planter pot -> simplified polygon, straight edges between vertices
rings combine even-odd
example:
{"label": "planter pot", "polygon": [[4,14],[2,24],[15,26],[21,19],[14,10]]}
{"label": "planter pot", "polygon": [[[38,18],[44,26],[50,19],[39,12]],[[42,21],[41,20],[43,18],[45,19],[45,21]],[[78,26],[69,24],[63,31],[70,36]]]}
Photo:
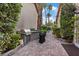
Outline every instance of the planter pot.
{"label": "planter pot", "polygon": [[41,44],[45,42],[45,40],[46,32],[41,32],[39,35],[39,43],[41,43]]}

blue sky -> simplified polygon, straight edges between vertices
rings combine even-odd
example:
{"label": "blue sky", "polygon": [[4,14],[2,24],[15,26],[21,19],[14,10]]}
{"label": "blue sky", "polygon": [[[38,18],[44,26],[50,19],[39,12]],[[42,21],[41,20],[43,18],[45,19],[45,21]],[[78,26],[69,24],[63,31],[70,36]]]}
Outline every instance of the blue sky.
{"label": "blue sky", "polygon": [[[58,3],[48,3],[46,8],[44,9],[43,10],[42,15],[43,13],[42,19],[43,17],[43,24],[45,22],[46,18],[45,14],[45,10],[46,10],[46,14],[50,13],[51,14],[50,21],[51,19],[53,23],[56,19],[56,17],[58,9],[59,4]],[[48,6],[51,4],[52,6],[52,10],[49,11]]]}

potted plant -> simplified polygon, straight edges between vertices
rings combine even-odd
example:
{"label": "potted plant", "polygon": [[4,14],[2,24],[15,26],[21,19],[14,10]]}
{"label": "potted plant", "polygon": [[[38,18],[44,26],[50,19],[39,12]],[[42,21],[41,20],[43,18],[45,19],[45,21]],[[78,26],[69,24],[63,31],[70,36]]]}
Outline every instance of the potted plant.
{"label": "potted plant", "polygon": [[39,36],[39,43],[44,43],[45,42],[45,38],[47,30],[47,27],[45,26],[41,26]]}

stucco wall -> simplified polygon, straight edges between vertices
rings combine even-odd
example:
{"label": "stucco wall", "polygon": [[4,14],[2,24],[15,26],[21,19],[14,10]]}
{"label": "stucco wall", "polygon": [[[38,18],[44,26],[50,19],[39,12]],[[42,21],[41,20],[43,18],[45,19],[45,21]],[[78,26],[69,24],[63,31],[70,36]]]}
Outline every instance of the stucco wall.
{"label": "stucco wall", "polygon": [[[76,22],[75,20],[74,27],[74,43],[79,49],[79,18]],[[79,16],[79,15],[75,15],[78,16]]]}
{"label": "stucco wall", "polygon": [[34,4],[30,4],[26,3],[21,5],[23,5],[21,12],[21,15],[19,21],[18,20],[16,28],[17,30],[24,29],[28,29],[33,28],[37,29],[37,12],[35,7]]}
{"label": "stucco wall", "polygon": [[[76,46],[79,48],[79,19],[77,19],[74,23],[74,41],[73,42],[75,45]],[[77,13],[79,10],[79,3],[77,3],[75,4],[76,8]],[[76,14],[74,15],[79,17],[79,14]]]}

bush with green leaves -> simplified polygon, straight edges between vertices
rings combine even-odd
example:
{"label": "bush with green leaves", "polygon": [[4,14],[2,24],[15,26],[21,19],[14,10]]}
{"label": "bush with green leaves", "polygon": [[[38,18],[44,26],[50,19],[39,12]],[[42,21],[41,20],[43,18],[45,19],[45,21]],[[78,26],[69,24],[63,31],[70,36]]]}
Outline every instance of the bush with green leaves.
{"label": "bush with green leaves", "polygon": [[61,28],[58,28],[56,24],[53,24],[52,31],[53,29],[53,34],[55,34],[57,38],[61,38],[61,33],[59,32],[61,32],[60,29]]}
{"label": "bush with green leaves", "polygon": [[22,5],[17,3],[0,3],[0,52],[3,53],[14,48],[19,45],[19,43],[20,35],[16,33],[15,28],[17,22],[20,16],[21,9]]}
{"label": "bush with green leaves", "polygon": [[40,31],[43,32],[47,32],[47,26],[46,25],[42,25],[40,28]]}
{"label": "bush with green leaves", "polygon": [[62,5],[61,18],[61,22],[60,20],[61,24],[61,29],[62,37],[66,39],[66,40],[70,40],[73,41],[74,31],[74,23],[73,19],[74,15],[74,12],[76,9],[75,5],[72,3],[70,4],[64,4]]}

